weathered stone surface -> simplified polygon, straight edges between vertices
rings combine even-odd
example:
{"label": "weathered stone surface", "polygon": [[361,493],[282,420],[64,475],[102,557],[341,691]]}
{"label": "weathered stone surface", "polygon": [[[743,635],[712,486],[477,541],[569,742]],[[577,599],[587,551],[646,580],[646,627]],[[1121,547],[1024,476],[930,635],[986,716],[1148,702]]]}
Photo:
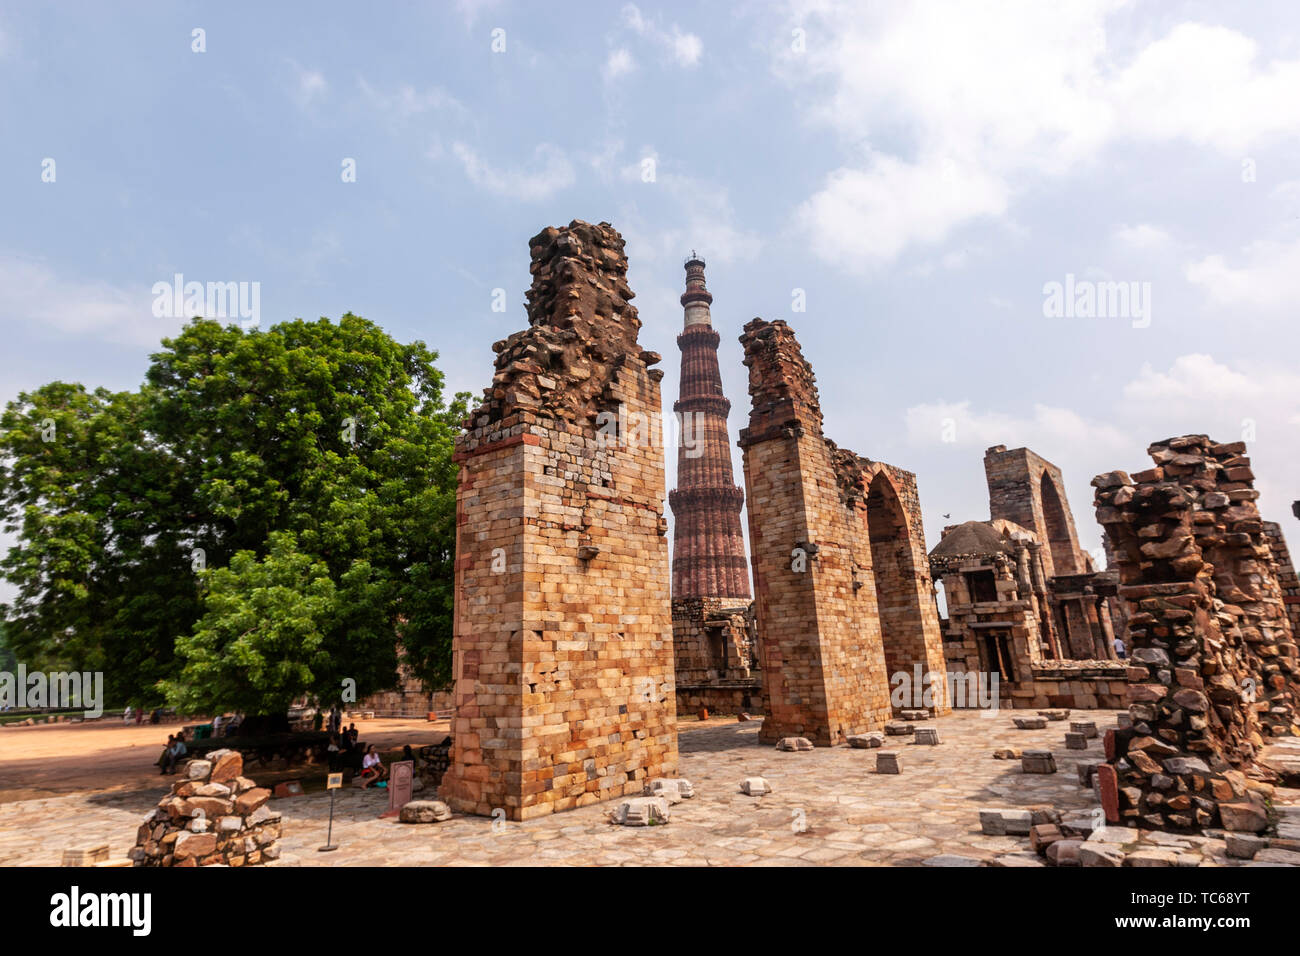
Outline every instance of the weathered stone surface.
{"label": "weathered stone surface", "polygon": [[915,734],[916,728],[912,723],[901,721],[888,721],[885,726],[885,733],[890,736],[903,736]]}
{"label": "weathered stone surface", "polygon": [[772,788],[763,777],[751,777],[743,780],[740,785],[741,792],[750,796],[760,796],[772,792]]}
{"label": "weathered stone surface", "polygon": [[883,746],[884,740],[884,735],[879,732],[868,732],[870,733],[849,735],[847,739],[851,747],[862,749],[879,748]]}
{"label": "weathered stone surface", "polygon": [[412,800],[403,805],[399,812],[399,819],[401,823],[416,824],[424,824],[440,822],[448,820],[452,817],[452,811],[446,803],[438,800]]}
{"label": "weathered stone surface", "polygon": [[801,737],[787,737],[781,739],[776,745],[777,750],[790,752],[799,751],[810,751],[814,749],[812,742],[805,738]]}
{"label": "weathered stone surface", "polygon": [[1123,865],[1131,867],[1172,867],[1178,865],[1178,855],[1167,849],[1141,848],[1126,855]]}
{"label": "weathered stone surface", "polygon": [[1065,744],[1067,749],[1074,750],[1087,750],[1087,738],[1083,733],[1067,732],[1065,735]]}
{"label": "weathered stone surface", "polygon": [[1031,814],[1028,810],[1005,809],[979,810],[979,816],[982,832],[987,835],[1029,835],[1031,827]]}
{"label": "weathered stone surface", "polygon": [[940,742],[938,729],[933,727],[918,727],[915,732],[913,743],[919,745],[937,746]]}
{"label": "weathered stone surface", "polygon": [[196,759],[189,762],[186,768],[186,773],[187,777],[190,781],[203,782],[207,782],[212,770],[212,765],[210,761]]}
{"label": "weathered stone surface", "polygon": [[1224,829],[1230,831],[1238,831],[1252,833],[1262,833],[1268,826],[1268,817],[1263,807],[1252,802],[1232,802],[1228,803],[1220,803],[1218,808]]}
{"label": "weathered stone surface", "polygon": [[1122,867],[1125,855],[1122,849],[1112,844],[1085,842],[1079,845],[1077,856],[1079,865],[1083,867]]}
{"label": "weathered stone surface", "polygon": [[923,865],[934,867],[979,867],[985,865],[984,861],[976,858],[953,854],[942,854],[922,860]]}
{"label": "weathered stone surface", "polygon": [[1040,717],[1013,717],[1014,724],[1017,729],[1026,730],[1031,730],[1044,729],[1047,723],[1046,718]]}
{"label": "weathered stone surface", "polygon": [[235,801],[235,810],[242,815],[249,815],[265,804],[271,798],[271,792],[264,788],[255,788],[240,795]]}
{"label": "weathered stone surface", "polygon": [[1228,856],[1238,859],[1253,859],[1259,850],[1263,849],[1267,846],[1269,841],[1263,837],[1248,833],[1230,831],[1225,833],[1226,851]]}
{"label": "weathered stone surface", "polygon": [[1053,865],[1060,866],[1080,866],[1079,854],[1084,841],[1076,839],[1061,839],[1052,842],[1046,846],[1046,856]]}
{"label": "weathered stone surface", "polygon": [[1051,774],[1056,772],[1056,766],[1054,758],[1051,752],[1046,750],[1025,750],[1022,757],[1022,772],[1028,774]]}
{"label": "weathered stone surface", "polygon": [[644,791],[644,795],[661,797],[667,800],[672,806],[686,799],[695,797],[695,790],[690,781],[682,778],[660,778],[649,782]]}
{"label": "weathered stone surface", "polygon": [[210,782],[216,784],[230,784],[243,774],[243,762],[242,755],[237,751],[227,749],[208,752],[207,759],[211,762]]}

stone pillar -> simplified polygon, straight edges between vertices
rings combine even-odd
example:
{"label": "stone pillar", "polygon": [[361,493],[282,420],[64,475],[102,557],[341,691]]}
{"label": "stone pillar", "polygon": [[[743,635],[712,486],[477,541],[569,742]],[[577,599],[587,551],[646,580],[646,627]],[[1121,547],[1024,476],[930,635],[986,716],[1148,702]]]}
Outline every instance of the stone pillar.
{"label": "stone pillar", "polygon": [[458,482],[453,655],[455,710],[451,764],[439,790],[442,798],[459,811],[521,820],[642,791],[646,778],[676,775],[677,754],[662,442],[650,432],[660,405],[658,355],[639,349],[621,236],[611,226],[574,222],[564,229],[547,229],[531,241],[533,284],[528,294],[530,327],[495,345],[497,374],[457,443]]}
{"label": "stone pillar", "polygon": [[870,550],[859,547],[855,561],[856,529],[850,526],[850,511],[838,493],[836,475],[823,433],[814,377],[787,323],[756,319],[745,326],[743,337],[752,405],[749,426],[741,432],[754,575],[765,715],[760,738],[768,743],[785,736],[805,736],[820,746],[845,742],[848,735],[882,727],[891,711],[874,582],[869,574]]}

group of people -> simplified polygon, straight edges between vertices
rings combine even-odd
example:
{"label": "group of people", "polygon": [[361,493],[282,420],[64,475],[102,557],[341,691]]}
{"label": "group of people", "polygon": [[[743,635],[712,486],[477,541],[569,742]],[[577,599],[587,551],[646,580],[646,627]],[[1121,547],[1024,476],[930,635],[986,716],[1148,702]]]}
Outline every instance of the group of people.
{"label": "group of people", "polygon": [[188,752],[183,738],[180,734],[168,735],[167,744],[159,760],[160,774],[165,775],[176,772],[177,764]]}

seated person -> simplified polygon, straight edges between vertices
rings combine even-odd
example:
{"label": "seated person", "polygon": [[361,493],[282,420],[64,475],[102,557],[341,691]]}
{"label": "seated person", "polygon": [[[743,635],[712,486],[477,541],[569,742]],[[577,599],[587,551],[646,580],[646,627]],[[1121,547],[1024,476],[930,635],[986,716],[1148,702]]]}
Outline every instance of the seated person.
{"label": "seated person", "polygon": [[370,745],[362,759],[362,767],[361,778],[363,788],[372,786],[385,778],[387,774],[387,770],[382,763],[376,749],[375,745]]}
{"label": "seated person", "polygon": [[339,771],[341,749],[339,735],[331,733],[327,749],[329,768],[331,772]]}
{"label": "seated person", "polygon": [[160,762],[162,774],[176,773],[176,767],[180,759],[186,755],[187,749],[181,735],[169,735],[167,747],[164,751]]}

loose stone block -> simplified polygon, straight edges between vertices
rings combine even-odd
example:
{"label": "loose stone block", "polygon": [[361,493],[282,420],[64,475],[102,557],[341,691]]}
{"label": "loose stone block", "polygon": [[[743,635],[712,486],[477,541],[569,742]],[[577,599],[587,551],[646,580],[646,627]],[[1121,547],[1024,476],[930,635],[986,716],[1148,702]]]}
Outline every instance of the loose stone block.
{"label": "loose stone block", "polygon": [[792,752],[797,751],[810,751],[814,749],[814,745],[807,738],[799,737],[787,737],[782,739],[776,744],[776,749],[780,751]]}
{"label": "loose stone block", "polygon": [[1013,722],[1017,729],[1028,730],[1032,730],[1045,729],[1047,722],[1045,718],[1039,717],[1013,717]]}
{"label": "loose stone block", "polygon": [[1097,738],[1099,734],[1096,723],[1092,721],[1070,721],[1070,728],[1072,732],[1083,734],[1086,738],[1091,739]]}
{"label": "loose stone block", "polygon": [[1122,849],[1112,844],[1093,843],[1085,841],[1078,849],[1078,855],[1079,865],[1083,867],[1122,867],[1125,855]]}
{"label": "loose stone block", "polygon": [[901,767],[899,755],[896,751],[882,750],[877,754],[876,765],[876,772],[883,774],[897,774],[901,773]]}
{"label": "loose stone block", "polygon": [[773,791],[765,779],[761,777],[751,777],[746,779],[741,782],[740,787],[742,793],[752,796],[761,796]]}
{"label": "loose stone block", "polygon": [[1065,735],[1065,744],[1067,749],[1076,750],[1087,750],[1087,738],[1083,733],[1067,732]]}
{"label": "loose stone block", "polygon": [[1124,866],[1133,867],[1172,867],[1178,865],[1178,855],[1171,851],[1163,849],[1150,849],[1142,848],[1129,853],[1124,860]]}
{"label": "loose stone block", "polygon": [[1041,824],[1031,827],[1029,835],[1032,849],[1041,854],[1045,853],[1048,845],[1064,838],[1059,826],[1052,824]]}
{"label": "loose stone block", "polygon": [[634,797],[620,801],[611,814],[611,823],[624,826],[651,826],[669,823],[669,805],[667,800],[660,797]]}
{"label": "loose stone block", "polygon": [[661,797],[667,800],[671,806],[684,800],[694,797],[695,793],[693,786],[688,780],[681,778],[661,778],[648,782],[644,790],[644,795]]}
{"label": "loose stone block", "polygon": [[902,709],[899,714],[900,718],[906,721],[921,721],[930,719],[930,715],[929,711],[921,709]]}
{"label": "loose stone block", "polygon": [[1049,709],[1047,710],[1041,710],[1037,711],[1039,716],[1052,721],[1062,721],[1068,719],[1070,713],[1070,709]]}
{"label": "loose stone block", "polygon": [[1043,750],[1026,750],[1022,757],[1022,769],[1023,773],[1042,774],[1052,774],[1056,772],[1056,765],[1051,751]]}
{"label": "loose stone block", "polygon": [[935,746],[940,743],[938,729],[934,727],[918,727],[915,732],[913,744]]}
{"label": "loose stone block", "polygon": [[863,734],[849,735],[847,739],[851,747],[860,749],[879,748],[883,746],[884,740],[884,734],[880,732],[870,732]]}
{"label": "loose stone block", "polygon": [[1247,802],[1220,803],[1219,810],[1224,830],[1256,833],[1264,832],[1268,825],[1268,817],[1262,806]]}
{"label": "loose stone block", "polygon": [[913,734],[917,729],[909,722],[891,720],[885,724],[885,734],[892,736],[901,736]]}
{"label": "loose stone block", "polygon": [[1079,785],[1085,787],[1091,787],[1094,774],[1103,761],[1080,761],[1076,766],[1076,770],[1078,777]]}
{"label": "loose stone block", "polygon": [[1269,842],[1266,838],[1252,834],[1229,831],[1225,834],[1226,852],[1229,857],[1248,860],[1253,859],[1259,851],[1267,847]]}
{"label": "loose stone block", "polygon": [[425,824],[445,821],[451,818],[452,812],[446,803],[436,800],[413,800],[404,804],[399,811],[399,819],[401,823],[416,824]]}
{"label": "loose stone block", "polygon": [[1030,812],[1026,810],[1002,809],[980,810],[979,814],[982,832],[987,835],[1029,835],[1032,823],[1032,817]]}
{"label": "loose stone block", "polygon": [[1083,844],[1082,840],[1066,838],[1051,842],[1046,848],[1046,855],[1049,862],[1056,866],[1080,866],[1079,858],[1080,850]]}

